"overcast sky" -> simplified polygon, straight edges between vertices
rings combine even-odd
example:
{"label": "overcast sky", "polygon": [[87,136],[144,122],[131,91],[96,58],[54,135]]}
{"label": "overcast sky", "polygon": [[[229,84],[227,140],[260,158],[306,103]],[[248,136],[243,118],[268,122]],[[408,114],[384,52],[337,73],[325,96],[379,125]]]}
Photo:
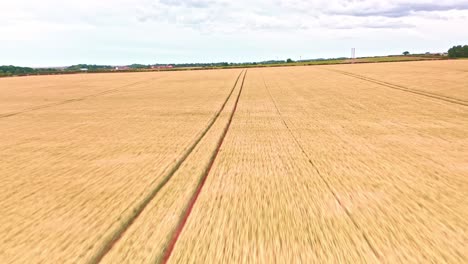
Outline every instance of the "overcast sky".
{"label": "overcast sky", "polygon": [[0,65],[11,64],[25,66],[62,66],[81,63],[121,65],[133,63],[227,62],[258,61],[272,59],[320,58],[350,56],[350,49],[355,46],[357,56],[400,54],[406,50],[411,52],[444,51],[456,44],[468,44],[468,0],[267,0],[76,0],[72,1],[56,0],[1,0],[0,5]]}

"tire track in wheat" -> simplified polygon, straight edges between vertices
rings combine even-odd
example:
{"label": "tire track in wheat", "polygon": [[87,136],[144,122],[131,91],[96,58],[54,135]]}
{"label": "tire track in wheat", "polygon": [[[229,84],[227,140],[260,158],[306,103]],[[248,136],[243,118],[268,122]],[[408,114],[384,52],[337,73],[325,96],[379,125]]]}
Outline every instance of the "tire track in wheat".
{"label": "tire track in wheat", "polygon": [[390,83],[374,79],[356,74],[344,71],[338,70],[329,70],[331,71],[339,73],[348,76],[363,80],[369,82],[375,83],[385,87],[398,90],[415,94],[435,99],[441,100],[447,102],[464,106],[468,106],[468,102],[465,101],[460,99],[449,97],[428,92],[414,89],[411,89],[403,86]]}
{"label": "tire track in wheat", "polygon": [[99,263],[103,258],[113,247],[141,214],[147,206],[157,194],[166,184],[172,177],[182,164],[192,152],[202,139],[207,133],[216,121],[227,103],[232,95],[243,72],[241,71],[236,80],[229,94],[218,111],[216,113],[207,126],[200,135],[194,142],[185,152],[182,156],[175,164],[166,174],[163,178],[161,182],[133,209],[133,212],[115,232],[111,234],[99,251],[91,258],[90,263]]}
{"label": "tire track in wheat", "polygon": [[241,84],[239,92],[232,111],[227,124],[221,136],[216,149],[213,154],[208,165],[206,170],[203,175],[194,193],[187,206],[187,208],[182,215],[182,217],[173,234],[165,251],[163,255],[162,263],[166,264],[170,258],[175,246],[182,231],[200,194],[208,176],[218,155],[225,138],[230,127],[234,116],[236,112],[239,100],[242,93],[244,82],[247,74],[247,70],[246,70]]}
{"label": "tire track in wheat", "polygon": [[373,253],[377,259],[381,259],[380,255],[376,249],[372,244],[367,236],[362,230],[352,215],[347,207],[343,205],[343,203],[329,183],[312,160],[290,128],[283,116],[277,105],[276,101],[273,97],[263,77],[263,82],[265,87],[282,122],[285,126],[292,137],[294,141],[315,171],[316,171],[320,178],[327,188],[330,191],[337,202],[344,211],[353,224],[357,230],[359,230],[362,236]]}
{"label": "tire track in wheat", "polygon": [[[61,101],[31,107],[18,111],[2,114],[0,114],[0,119],[16,116],[22,114],[28,113],[34,111],[53,107],[81,101],[91,98],[93,98],[104,95],[109,94],[116,92],[121,89],[126,88],[144,83],[148,83],[148,80],[143,80],[121,86],[96,93],[86,95],[81,97],[69,99]],[[156,78],[153,78],[149,80],[150,81],[154,80]]]}

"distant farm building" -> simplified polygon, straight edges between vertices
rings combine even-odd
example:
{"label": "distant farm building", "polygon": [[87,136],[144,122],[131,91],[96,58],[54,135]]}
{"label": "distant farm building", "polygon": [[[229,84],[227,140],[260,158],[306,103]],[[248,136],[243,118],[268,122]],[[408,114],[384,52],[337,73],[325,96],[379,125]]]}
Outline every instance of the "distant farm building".
{"label": "distant farm building", "polygon": [[117,66],[116,65],[115,70],[119,70],[117,71],[122,70],[130,70],[131,68],[127,66]]}
{"label": "distant farm building", "polygon": [[172,69],[173,67],[173,65],[162,65],[158,66],[151,66],[151,69]]}

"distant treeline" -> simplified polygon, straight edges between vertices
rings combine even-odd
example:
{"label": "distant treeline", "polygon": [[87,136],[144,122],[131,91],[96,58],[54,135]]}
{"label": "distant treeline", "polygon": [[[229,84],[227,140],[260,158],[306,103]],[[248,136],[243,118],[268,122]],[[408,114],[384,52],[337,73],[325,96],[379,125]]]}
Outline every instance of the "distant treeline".
{"label": "distant treeline", "polygon": [[63,68],[41,68],[21,67],[10,65],[0,66],[0,77],[5,76],[14,76],[33,75],[54,74],[58,74],[73,73],[80,72],[84,70],[92,72],[103,72],[113,70],[114,68],[113,66],[105,65],[96,65],[82,64],[78,64]]}
{"label": "distant treeline", "polygon": [[94,71],[107,70],[113,69],[114,67],[107,65],[99,65],[81,64],[76,64],[78,65],[73,65],[68,67],[63,70],[68,71],[79,71],[82,69],[86,69],[90,71]]}
{"label": "distant treeline", "polygon": [[464,46],[459,45],[453,47],[448,50],[448,56],[454,58],[468,58],[468,45],[464,45]]}
{"label": "distant treeline", "polygon": [[6,66],[0,66],[0,76],[24,75],[43,74],[51,73],[57,71],[57,69],[51,68],[42,68],[38,69],[27,67],[21,67],[10,65]]}
{"label": "distant treeline", "polygon": [[[66,67],[50,68],[41,68],[21,67],[9,65],[10,66],[0,66],[0,77],[9,76],[34,75],[51,74],[56,74],[79,73],[84,71],[89,72],[107,72],[130,71],[142,71],[167,69],[171,70],[198,69],[233,68],[240,67],[263,67],[289,65],[315,65],[324,64],[349,63],[349,58],[342,57],[340,58],[324,58],[295,61],[291,59],[281,60],[270,60],[258,62],[253,62],[231,63],[226,62],[206,63],[197,63],[149,64],[134,64],[123,66],[118,66],[87,64],[79,64]],[[468,57],[468,45],[462,45],[452,47],[448,51],[448,57],[453,58],[457,58]],[[355,62],[374,62],[399,61],[397,56],[391,56],[360,58]],[[425,54],[413,54],[412,57],[435,57],[440,56],[440,59],[443,59],[441,54],[433,54],[427,53]]]}

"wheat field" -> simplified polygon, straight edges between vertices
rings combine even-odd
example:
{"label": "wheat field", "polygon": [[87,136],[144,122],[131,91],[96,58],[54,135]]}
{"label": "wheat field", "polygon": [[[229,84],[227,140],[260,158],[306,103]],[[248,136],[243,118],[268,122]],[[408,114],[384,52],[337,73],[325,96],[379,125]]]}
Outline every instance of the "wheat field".
{"label": "wheat field", "polygon": [[170,72],[95,74],[9,78],[0,79],[0,263],[396,263],[468,263],[468,204],[468,61],[464,60],[441,61]]}

